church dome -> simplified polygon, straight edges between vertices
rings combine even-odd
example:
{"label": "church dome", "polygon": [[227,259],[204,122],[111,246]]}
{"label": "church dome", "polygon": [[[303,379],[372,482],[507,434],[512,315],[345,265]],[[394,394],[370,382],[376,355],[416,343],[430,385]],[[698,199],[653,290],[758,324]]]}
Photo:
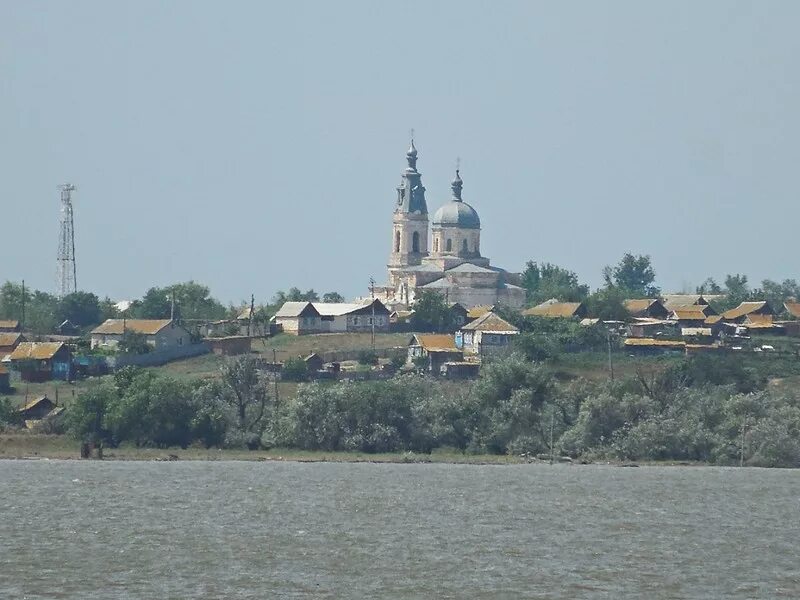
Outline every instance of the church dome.
{"label": "church dome", "polygon": [[452,200],[437,210],[433,218],[433,225],[451,226],[476,229],[480,229],[480,219],[475,209],[465,202],[461,201]]}
{"label": "church dome", "polygon": [[462,200],[461,193],[463,182],[457,169],[456,176],[451,185],[453,192],[453,197],[451,201],[439,208],[434,215],[433,220],[433,225],[438,225],[446,227],[456,227],[470,229],[480,229],[480,220],[478,215],[474,208]]}

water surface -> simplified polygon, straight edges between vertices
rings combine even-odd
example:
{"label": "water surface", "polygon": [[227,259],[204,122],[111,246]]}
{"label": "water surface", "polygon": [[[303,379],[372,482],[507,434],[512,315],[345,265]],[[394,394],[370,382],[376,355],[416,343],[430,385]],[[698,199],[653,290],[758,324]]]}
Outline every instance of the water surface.
{"label": "water surface", "polygon": [[0,598],[398,598],[799,598],[800,590],[800,471],[674,467],[636,468],[558,465],[505,466],[215,462],[165,462],[0,461]]}

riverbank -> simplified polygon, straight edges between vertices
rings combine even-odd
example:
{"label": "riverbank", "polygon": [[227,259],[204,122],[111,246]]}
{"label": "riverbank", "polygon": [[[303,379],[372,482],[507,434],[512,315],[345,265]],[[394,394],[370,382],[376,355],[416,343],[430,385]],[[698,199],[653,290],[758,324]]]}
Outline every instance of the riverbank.
{"label": "riverbank", "polygon": [[[242,449],[225,449],[194,447],[184,448],[148,448],[123,445],[116,448],[104,448],[103,460],[138,461],[158,461],[181,460],[204,461],[268,461],[374,463],[441,463],[464,464],[523,464],[534,461],[541,462],[527,457],[500,455],[483,455],[465,454],[452,449],[435,450],[430,454],[408,452],[382,453],[307,451],[292,449],[250,450]],[[69,436],[19,433],[0,434],[0,459],[57,459],[61,460],[80,459],[80,444]]]}
{"label": "riverbank", "polygon": [[[545,457],[464,453],[452,448],[436,449],[429,454],[411,452],[375,453],[328,451],[307,451],[288,448],[279,448],[268,450],[224,449],[195,447],[183,448],[157,448],[122,445],[116,448],[104,448],[102,460],[115,461],[238,461],[261,462],[267,461],[304,462],[407,464],[431,463],[438,464],[499,465],[546,464],[550,461]],[[0,433],[0,460],[80,460],[80,444],[69,436],[21,433]],[[678,461],[648,461],[638,462],[602,460],[596,463],[559,457],[555,457],[555,463],[577,464],[599,464],[617,466],[710,466],[705,463]]]}

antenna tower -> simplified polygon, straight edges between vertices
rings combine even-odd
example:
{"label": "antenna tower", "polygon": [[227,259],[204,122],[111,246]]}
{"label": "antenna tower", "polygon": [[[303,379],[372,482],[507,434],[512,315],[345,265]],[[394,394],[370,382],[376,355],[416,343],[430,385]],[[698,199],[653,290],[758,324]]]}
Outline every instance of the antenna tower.
{"label": "antenna tower", "polygon": [[59,244],[57,262],[57,296],[61,298],[77,291],[73,209],[71,199],[71,193],[77,189],[74,185],[67,183],[59,186],[61,193],[61,206]]}

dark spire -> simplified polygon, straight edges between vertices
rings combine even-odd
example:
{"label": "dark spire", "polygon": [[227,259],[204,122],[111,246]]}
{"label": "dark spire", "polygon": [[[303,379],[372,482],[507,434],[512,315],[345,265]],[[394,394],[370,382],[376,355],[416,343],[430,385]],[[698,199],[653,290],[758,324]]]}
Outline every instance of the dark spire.
{"label": "dark spire", "polygon": [[417,154],[417,150],[415,147],[413,138],[412,136],[410,146],[406,154],[407,159],[410,170],[416,171]]}
{"label": "dark spire", "polygon": [[453,199],[456,201],[462,201],[462,194],[463,182],[461,178],[459,169],[456,169],[456,175],[454,179],[451,184],[451,188],[453,193]]}

